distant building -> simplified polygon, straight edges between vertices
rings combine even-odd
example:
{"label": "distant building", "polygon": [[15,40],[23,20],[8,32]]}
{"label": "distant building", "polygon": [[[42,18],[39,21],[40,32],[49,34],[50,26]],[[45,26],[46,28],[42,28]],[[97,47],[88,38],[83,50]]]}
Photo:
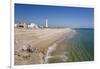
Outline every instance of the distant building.
{"label": "distant building", "polygon": [[34,23],[30,23],[32,24],[28,25],[28,28],[34,28],[38,29],[39,27]]}
{"label": "distant building", "polygon": [[15,26],[13,27],[18,28],[28,28],[28,25],[25,23],[18,23],[13,25]]}
{"label": "distant building", "polygon": [[18,23],[14,24],[14,27],[17,28],[28,28],[35,29],[42,28],[40,29],[47,28],[48,28],[48,19],[45,20],[45,25],[43,26],[39,26],[34,23],[29,24],[25,23]]}
{"label": "distant building", "polygon": [[14,27],[17,27],[17,24],[14,24]]}
{"label": "distant building", "polygon": [[28,26],[25,22],[23,25],[24,28],[28,28]]}

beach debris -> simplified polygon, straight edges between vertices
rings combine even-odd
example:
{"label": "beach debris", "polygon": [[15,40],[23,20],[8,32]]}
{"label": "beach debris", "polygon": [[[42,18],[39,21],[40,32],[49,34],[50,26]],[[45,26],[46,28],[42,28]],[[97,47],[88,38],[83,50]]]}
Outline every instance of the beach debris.
{"label": "beach debris", "polygon": [[33,49],[32,49],[31,45],[28,45],[27,50],[27,52],[33,53]]}
{"label": "beach debris", "polygon": [[33,53],[36,49],[37,48],[32,48],[32,46],[28,44],[27,46],[23,46],[22,49],[22,51],[26,51],[30,53]]}
{"label": "beach debris", "polygon": [[22,48],[22,51],[26,51],[27,49],[28,48],[24,45]]}

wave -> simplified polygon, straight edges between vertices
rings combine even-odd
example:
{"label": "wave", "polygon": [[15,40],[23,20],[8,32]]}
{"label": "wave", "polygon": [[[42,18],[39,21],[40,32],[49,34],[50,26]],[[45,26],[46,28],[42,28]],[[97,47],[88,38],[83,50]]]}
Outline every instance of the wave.
{"label": "wave", "polygon": [[57,45],[55,42],[52,46],[48,47],[47,53],[45,57],[45,63],[49,62],[48,61],[48,58],[55,49],[56,49]]}
{"label": "wave", "polygon": [[56,50],[57,46],[60,46],[58,45],[59,43],[59,42],[63,42],[65,38],[66,39],[65,37],[67,37],[67,39],[69,39],[73,38],[76,33],[77,33],[76,30],[72,30],[68,33],[66,33],[68,34],[64,37],[64,39],[60,39],[58,42],[58,44],[57,42],[50,46],[48,48],[47,52],[45,56],[45,60],[44,63],[48,63],[49,59],[55,58],[53,59],[58,58],[64,62],[68,60],[68,57],[69,56],[65,55],[69,53],[66,51],[61,54],[57,55],[52,55],[54,56],[50,55]]}

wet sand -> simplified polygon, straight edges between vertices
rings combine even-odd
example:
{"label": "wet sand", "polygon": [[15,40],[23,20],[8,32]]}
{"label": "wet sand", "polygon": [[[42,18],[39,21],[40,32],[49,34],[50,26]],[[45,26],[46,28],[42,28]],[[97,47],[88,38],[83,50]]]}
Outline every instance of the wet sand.
{"label": "wet sand", "polygon": [[15,63],[14,61],[15,65],[22,65],[37,64],[42,64],[47,63],[47,59],[46,58],[48,55],[48,51],[50,47],[51,46],[55,44],[57,42],[59,42],[59,40],[63,39],[65,35],[69,35],[73,30],[69,28],[59,29],[21,29],[15,28],[14,39],[15,39],[14,43],[15,47],[14,45],[14,52],[15,50],[14,54],[15,58],[14,56]]}

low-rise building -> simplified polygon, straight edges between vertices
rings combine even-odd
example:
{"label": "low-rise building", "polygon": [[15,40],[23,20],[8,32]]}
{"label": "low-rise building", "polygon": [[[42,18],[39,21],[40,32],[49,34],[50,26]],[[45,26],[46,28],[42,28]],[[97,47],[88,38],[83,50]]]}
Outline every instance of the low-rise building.
{"label": "low-rise building", "polygon": [[39,27],[34,23],[30,23],[32,24],[28,25],[28,28],[33,28],[38,29]]}

